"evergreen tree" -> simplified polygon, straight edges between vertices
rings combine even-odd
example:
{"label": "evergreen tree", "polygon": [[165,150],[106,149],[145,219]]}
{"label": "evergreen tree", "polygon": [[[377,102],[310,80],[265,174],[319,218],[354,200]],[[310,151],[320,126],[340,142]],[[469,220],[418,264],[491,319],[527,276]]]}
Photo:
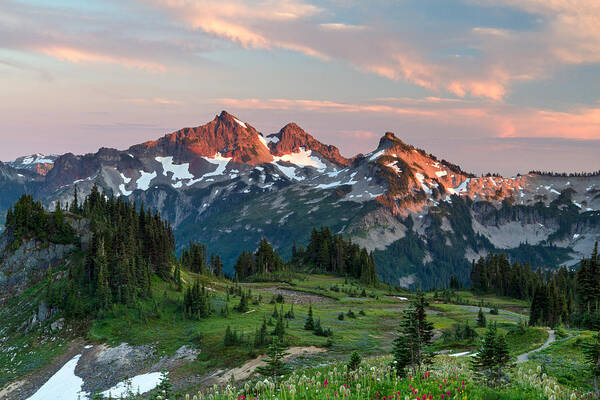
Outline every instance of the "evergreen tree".
{"label": "evergreen tree", "polygon": [[[406,367],[410,366],[414,375],[421,372],[421,369],[424,364],[428,363],[432,355],[428,348],[432,341],[433,335],[433,324],[427,320],[425,307],[428,305],[423,293],[419,291],[417,295],[408,309],[404,311],[403,317],[394,346],[393,352],[396,364],[396,369],[401,376]],[[399,353],[405,351],[405,356]]]}
{"label": "evergreen tree", "polygon": [[348,365],[348,370],[351,371],[358,369],[362,361],[362,359],[359,353],[356,350],[352,352]]}
{"label": "evergreen tree", "polygon": [[490,383],[494,385],[499,385],[503,376],[503,369],[509,361],[509,353],[505,338],[497,333],[496,323],[489,325],[478,352],[474,357],[472,361],[472,367],[474,371],[482,376]]}
{"label": "evergreen tree", "polygon": [[600,331],[593,337],[593,342],[589,343],[583,343],[583,349],[584,353],[586,362],[588,366],[588,370],[593,380],[594,390],[596,394],[596,397],[600,397],[600,392],[598,382],[600,375]]}
{"label": "evergreen tree", "polygon": [[269,347],[268,357],[265,361],[266,365],[257,367],[256,371],[260,374],[266,377],[271,377],[276,384],[277,384],[279,377],[287,375],[290,371],[290,367],[284,363],[283,358],[289,354],[285,352],[286,348],[281,343],[276,336],[274,336]]}
{"label": "evergreen tree", "polygon": [[308,315],[307,319],[305,323],[304,328],[306,330],[312,331],[315,327],[313,318],[312,303],[309,306]]}
{"label": "evergreen tree", "polygon": [[483,312],[482,308],[479,308],[479,310],[477,320],[477,326],[480,327],[486,327],[487,322],[486,319],[485,315]]}
{"label": "evergreen tree", "polygon": [[276,324],[274,330],[273,335],[278,337],[278,341],[282,341],[285,333],[285,327],[283,315],[283,309],[281,309],[281,311],[278,315]]}

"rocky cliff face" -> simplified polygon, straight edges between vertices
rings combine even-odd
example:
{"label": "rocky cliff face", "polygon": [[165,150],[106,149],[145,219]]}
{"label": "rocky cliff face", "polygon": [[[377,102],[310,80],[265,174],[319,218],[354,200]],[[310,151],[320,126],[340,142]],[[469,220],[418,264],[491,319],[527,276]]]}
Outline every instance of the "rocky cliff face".
{"label": "rocky cliff face", "polygon": [[69,220],[81,239],[80,246],[73,244],[57,244],[40,241],[34,238],[25,239],[16,247],[11,232],[7,231],[0,235],[0,305],[9,298],[19,294],[31,284],[43,279],[49,268],[55,268],[68,262],[68,256],[79,247],[87,248],[90,238],[88,223],[84,220]]}

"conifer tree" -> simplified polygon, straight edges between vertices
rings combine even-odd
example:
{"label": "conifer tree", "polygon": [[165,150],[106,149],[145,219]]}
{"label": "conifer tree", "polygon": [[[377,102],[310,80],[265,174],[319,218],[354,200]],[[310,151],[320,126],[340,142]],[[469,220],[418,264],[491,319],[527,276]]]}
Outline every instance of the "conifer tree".
{"label": "conifer tree", "polygon": [[496,323],[489,325],[478,352],[474,357],[472,361],[472,368],[486,380],[493,385],[499,385],[503,376],[503,369],[509,361],[509,354],[507,345],[504,336],[497,334]]}
{"label": "conifer tree", "polygon": [[278,315],[277,321],[274,330],[273,335],[278,337],[278,341],[279,339],[280,343],[283,339],[285,332],[285,327],[283,315],[283,309],[281,309],[281,311]]}
{"label": "conifer tree", "polygon": [[[422,366],[430,361],[432,354],[428,348],[431,343],[433,336],[433,324],[427,320],[425,308],[428,304],[424,296],[423,292],[419,291],[416,297],[409,308],[405,310],[395,343],[393,353],[395,357],[397,372],[402,375],[400,371],[410,365],[414,375],[420,373]],[[398,353],[402,351],[406,351],[410,359]]]}
{"label": "conifer tree", "polygon": [[359,353],[356,350],[352,352],[348,365],[348,370],[351,371],[358,369],[362,361],[362,359]]}
{"label": "conifer tree", "polygon": [[277,384],[279,377],[287,375],[290,371],[290,367],[284,363],[283,358],[289,354],[285,352],[286,348],[281,343],[275,335],[269,347],[268,357],[265,361],[266,365],[257,367],[256,371],[263,376],[272,378],[273,382]]}
{"label": "conifer tree", "polygon": [[310,303],[308,312],[308,316],[303,329],[311,331],[314,330],[315,327],[313,318],[312,303]]}
{"label": "conifer tree", "polygon": [[583,343],[583,349],[584,353],[586,362],[588,366],[588,371],[592,378],[593,382],[594,390],[596,394],[596,397],[600,397],[600,391],[598,382],[600,375],[600,331],[593,337],[593,342],[589,343]]}
{"label": "conifer tree", "polygon": [[477,320],[477,326],[482,327],[486,327],[487,322],[486,319],[485,315],[483,312],[482,308],[479,308],[479,310]]}

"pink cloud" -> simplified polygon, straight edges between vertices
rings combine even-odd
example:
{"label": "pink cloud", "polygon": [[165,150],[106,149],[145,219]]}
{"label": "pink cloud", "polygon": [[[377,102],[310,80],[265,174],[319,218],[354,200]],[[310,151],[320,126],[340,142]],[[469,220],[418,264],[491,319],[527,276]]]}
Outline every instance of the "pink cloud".
{"label": "pink cloud", "polygon": [[118,64],[130,68],[144,70],[150,72],[166,72],[166,67],[158,63],[132,58],[94,52],[66,46],[45,46],[35,49],[41,53],[56,59],[73,63],[78,64],[98,63],[105,64]]}
{"label": "pink cloud", "polygon": [[122,101],[127,103],[142,104],[147,104],[168,105],[182,105],[183,103],[179,101],[175,100],[171,100],[162,98],[126,98],[128,99],[123,99]]}
{"label": "pink cloud", "polygon": [[[322,113],[385,114],[440,125],[472,127],[473,125],[480,126],[482,131],[497,137],[524,137],[557,138],[588,140],[600,140],[600,107],[579,108],[568,112],[561,112],[532,108],[526,108],[494,102],[485,103],[462,100],[432,97],[427,99],[392,98],[380,99],[370,103],[345,103],[321,100],[291,99],[218,99],[217,103],[232,109],[275,110],[295,110]],[[368,131],[360,131],[368,137]]]}

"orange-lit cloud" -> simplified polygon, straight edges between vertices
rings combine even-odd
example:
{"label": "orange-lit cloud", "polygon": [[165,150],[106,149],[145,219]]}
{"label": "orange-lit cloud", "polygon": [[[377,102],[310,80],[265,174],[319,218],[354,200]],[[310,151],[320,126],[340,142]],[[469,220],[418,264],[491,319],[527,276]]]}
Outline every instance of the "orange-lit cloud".
{"label": "orange-lit cloud", "polygon": [[323,113],[348,113],[385,114],[423,120],[434,124],[470,127],[475,124],[482,127],[494,137],[524,137],[557,138],[587,140],[600,140],[600,107],[579,108],[568,112],[560,112],[533,108],[512,106],[493,102],[483,103],[453,99],[442,99],[433,97],[424,99],[391,98],[362,104],[317,100],[269,99],[234,99],[226,98],[217,100],[218,104],[235,109],[272,110],[298,110]]}
{"label": "orange-lit cloud", "polygon": [[94,52],[65,46],[45,46],[35,49],[39,52],[56,59],[77,64],[99,63],[104,64],[115,64],[130,68],[144,70],[150,72],[164,72],[167,70],[165,66],[157,63],[138,59]]}
{"label": "orange-lit cloud", "polygon": [[305,3],[300,0],[266,0],[254,2],[250,2],[235,0],[220,1],[162,0],[148,0],[152,3],[164,7],[193,28],[237,43],[246,48],[263,48],[267,49],[280,47],[300,52],[313,57],[327,58],[326,55],[306,44],[281,39],[265,33],[260,27],[261,23],[283,22],[295,20],[313,15],[321,11],[318,7]]}

